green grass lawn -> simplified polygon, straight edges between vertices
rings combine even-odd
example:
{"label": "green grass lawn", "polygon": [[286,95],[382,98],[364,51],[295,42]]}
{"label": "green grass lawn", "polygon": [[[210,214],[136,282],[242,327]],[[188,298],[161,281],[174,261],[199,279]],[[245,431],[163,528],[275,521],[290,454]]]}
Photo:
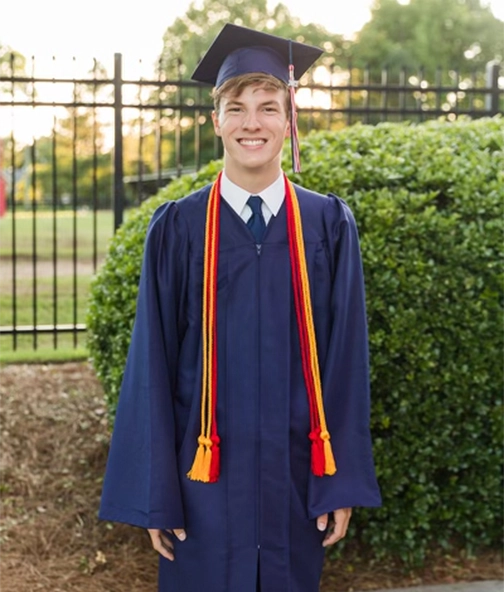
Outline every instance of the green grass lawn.
{"label": "green grass lawn", "polygon": [[[45,211],[37,212],[35,219],[30,211],[17,211],[14,222],[10,212],[0,219],[0,326],[18,325],[52,325],[55,321],[59,324],[85,323],[90,282],[106,253],[109,241],[113,234],[113,215],[111,211],[99,211],[95,217],[91,211],[70,212],[66,211],[58,212],[55,221],[51,212]],[[86,333],[71,334],[63,333],[57,335],[38,333],[35,339],[33,335],[18,334],[15,343],[12,335],[0,335],[0,362],[21,361],[42,361],[72,359],[85,357]],[[15,283],[13,276],[13,251],[15,255]],[[12,245],[12,238],[15,233],[16,241],[15,252]],[[37,254],[35,266],[33,260],[34,248]],[[57,257],[54,263],[54,252],[55,244]],[[96,256],[93,250],[96,241]],[[77,278],[74,284],[74,272]]]}
{"label": "green grass lawn", "polygon": [[16,239],[16,258],[31,258],[33,254],[34,242],[34,236],[38,259],[47,260],[53,258],[54,246],[56,240],[56,251],[59,259],[65,259],[72,258],[74,251],[74,239],[79,260],[87,260],[92,261],[95,230],[96,226],[96,235],[97,255],[103,257],[109,241],[113,234],[113,213],[109,211],[97,211],[96,218],[90,210],[78,210],[75,215],[72,211],[61,211],[57,213],[55,221],[51,211],[39,211],[34,218],[32,211],[18,210],[14,218],[9,212],[0,220],[0,257],[11,259],[13,253],[12,240],[14,232]]}
{"label": "green grass lawn", "polygon": [[[37,292],[35,298],[33,292],[33,281],[29,279],[21,279],[17,281],[16,300],[16,325],[53,325],[54,321],[58,324],[84,323],[85,321],[91,275],[78,275],[76,288],[72,276],[57,277],[56,291],[54,291],[53,279],[49,277],[38,277],[37,282]],[[59,349],[72,348],[85,345],[85,333],[79,333],[75,342],[73,334],[59,334],[55,337],[51,334],[45,334],[39,333],[35,340],[32,335],[17,335],[16,349],[20,350],[33,349],[54,349],[55,345]],[[4,281],[0,293],[0,326],[13,325],[14,319],[13,294],[4,292]],[[14,339],[12,335],[0,335],[0,350],[2,354],[14,349]]]}

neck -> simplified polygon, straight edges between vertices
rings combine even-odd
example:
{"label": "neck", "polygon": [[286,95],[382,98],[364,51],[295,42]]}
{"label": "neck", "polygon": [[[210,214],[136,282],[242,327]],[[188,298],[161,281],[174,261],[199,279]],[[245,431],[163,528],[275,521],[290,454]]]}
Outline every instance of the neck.
{"label": "neck", "polygon": [[276,168],[265,173],[255,170],[250,172],[242,170],[237,175],[237,172],[225,166],[224,169],[225,173],[229,180],[246,191],[253,195],[258,195],[275,182],[282,172],[281,168]]}

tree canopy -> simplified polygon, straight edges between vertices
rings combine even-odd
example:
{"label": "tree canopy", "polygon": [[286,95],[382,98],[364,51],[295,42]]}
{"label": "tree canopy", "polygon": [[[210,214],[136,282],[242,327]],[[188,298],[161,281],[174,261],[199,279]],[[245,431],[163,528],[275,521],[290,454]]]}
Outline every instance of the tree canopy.
{"label": "tree canopy", "polygon": [[7,45],[4,45],[0,40],[0,76],[25,75],[26,59],[24,56]]}
{"label": "tree canopy", "polygon": [[161,60],[166,75],[188,78],[197,63],[226,21],[321,46],[326,52],[322,60],[345,64],[349,56],[355,66],[376,68],[391,67],[423,68],[427,71],[454,69],[466,71],[481,67],[490,60],[504,58],[504,23],[493,15],[489,7],[483,5],[481,0],[374,0],[371,19],[357,35],[355,41],[349,41],[325,29],[323,25],[315,24],[302,25],[300,19],[290,13],[289,9],[281,3],[268,10],[267,0],[205,0],[201,6],[192,3],[184,16],[177,19],[166,29]]}
{"label": "tree canopy", "polygon": [[228,22],[281,36],[290,37],[298,41],[323,47],[328,56],[342,54],[347,44],[341,35],[332,34],[322,26],[314,24],[302,25],[300,20],[292,15],[285,5],[279,4],[272,9],[268,9],[266,0],[205,0],[200,8],[192,1],[185,15],[176,19],[167,29],[163,38],[163,49],[160,58],[163,69],[168,77],[181,75],[185,79],[189,78],[196,65],[220,30],[225,22]]}
{"label": "tree canopy", "polygon": [[489,8],[482,5],[481,0],[411,0],[407,3],[396,0],[375,0],[371,19],[358,34],[352,49],[355,64],[362,67],[367,65],[373,68],[402,66],[412,68],[422,68],[431,72],[437,68],[467,70],[478,68],[490,60],[504,58],[504,23],[495,17]]}

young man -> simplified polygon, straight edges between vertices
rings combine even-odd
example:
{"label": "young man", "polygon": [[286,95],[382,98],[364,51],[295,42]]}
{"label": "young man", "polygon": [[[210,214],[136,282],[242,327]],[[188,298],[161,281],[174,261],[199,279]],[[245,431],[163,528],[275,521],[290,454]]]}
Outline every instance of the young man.
{"label": "young man", "polygon": [[104,484],[100,518],[146,527],[159,556],[159,592],[317,592],[326,547],[345,536],[353,506],[380,506],[380,495],[374,473],[369,428],[368,355],[364,287],[355,219],[344,202],[335,196],[325,196],[291,184],[280,168],[284,140],[296,132],[290,84],[308,68],[322,52],[316,48],[226,24],[192,77],[214,85],[214,128],[224,145],[224,170],[212,184],[176,202],[166,203],[155,212],[148,231],[134,329],[123,381]]}

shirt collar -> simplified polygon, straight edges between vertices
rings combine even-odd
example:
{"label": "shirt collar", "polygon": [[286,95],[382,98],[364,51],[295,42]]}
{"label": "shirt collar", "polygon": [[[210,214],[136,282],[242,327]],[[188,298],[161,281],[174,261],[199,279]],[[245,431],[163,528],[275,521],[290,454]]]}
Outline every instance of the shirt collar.
{"label": "shirt collar", "polygon": [[[221,179],[221,195],[239,216],[243,210],[247,201],[251,194],[231,181],[223,171]],[[273,215],[276,216],[282,205],[285,195],[284,180],[283,173],[280,173],[279,177],[268,187],[259,194],[262,199]]]}

